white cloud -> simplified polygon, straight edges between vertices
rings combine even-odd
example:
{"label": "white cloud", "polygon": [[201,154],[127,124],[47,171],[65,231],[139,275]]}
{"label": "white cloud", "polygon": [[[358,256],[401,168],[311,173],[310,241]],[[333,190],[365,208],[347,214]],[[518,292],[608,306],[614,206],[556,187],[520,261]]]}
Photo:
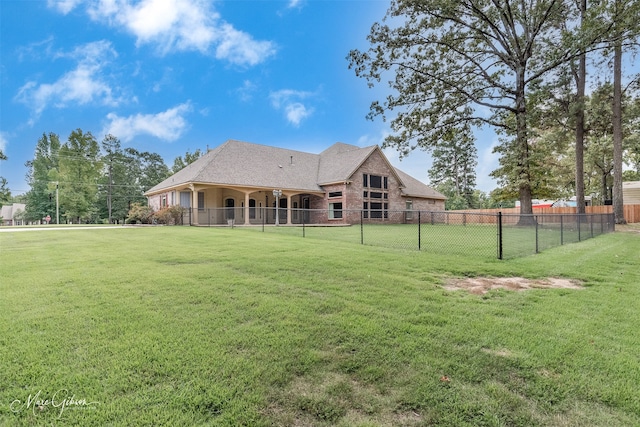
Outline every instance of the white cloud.
{"label": "white cloud", "polygon": [[66,15],[78,5],[82,3],[83,0],[47,0],[47,5],[52,8],[54,8],[58,10],[62,13]]}
{"label": "white cloud", "polygon": [[274,92],[271,92],[269,96],[273,107],[277,110],[284,109],[286,119],[297,128],[303,120],[309,117],[313,114],[314,110],[304,105],[301,101],[315,95],[311,92],[299,91],[289,89],[286,89]]}
{"label": "white cloud", "polygon": [[184,103],[160,113],[154,114],[138,114],[127,117],[121,117],[114,113],[107,114],[107,118],[110,122],[103,131],[103,134],[111,134],[118,137],[122,141],[127,142],[139,135],[150,135],[166,141],[174,141],[180,137],[187,127],[187,123],[184,116],[193,109],[189,103]]}
{"label": "white cloud", "polygon": [[264,41],[255,41],[249,34],[236,30],[230,25],[226,23],[220,26],[218,33],[218,45],[216,49],[216,58],[225,60],[238,65],[256,65],[275,53],[276,49],[272,42]]}
{"label": "white cloud", "polygon": [[287,7],[291,9],[292,8],[299,8],[302,6],[303,0],[289,0]]}
{"label": "white cloud", "polygon": [[89,15],[95,22],[107,22],[114,27],[123,27],[137,38],[137,45],[149,44],[156,45],[160,53],[165,54],[174,51],[186,51],[195,50],[206,54],[214,46],[216,58],[240,65],[255,65],[262,62],[275,53],[276,49],[272,42],[254,40],[252,36],[235,28],[222,20],[219,14],[212,9],[212,2],[205,0],[143,0],[139,2],[128,0],[93,0],[88,8]]}
{"label": "white cloud", "polygon": [[288,105],[285,108],[287,120],[295,126],[298,127],[302,121],[308,117],[313,113],[313,109],[309,109],[302,104],[297,102]]}
{"label": "white cloud", "polygon": [[118,56],[108,41],[99,41],[76,47],[73,51],[64,53],[57,53],[55,57],[68,57],[77,61],[77,67],[73,70],[66,73],[53,83],[39,83],[35,81],[29,81],[21,87],[15,98],[30,107],[33,111],[30,124],[35,122],[45,108],[52,106],[62,109],[71,103],[83,105],[94,102],[106,105],[116,105],[118,101],[113,96],[113,90],[101,75],[101,71],[108,64],[110,57]]}
{"label": "white cloud", "polygon": [[236,89],[235,91],[238,95],[240,100],[244,102],[250,101],[253,97],[253,93],[257,90],[257,86],[249,80],[245,80],[240,88]]}

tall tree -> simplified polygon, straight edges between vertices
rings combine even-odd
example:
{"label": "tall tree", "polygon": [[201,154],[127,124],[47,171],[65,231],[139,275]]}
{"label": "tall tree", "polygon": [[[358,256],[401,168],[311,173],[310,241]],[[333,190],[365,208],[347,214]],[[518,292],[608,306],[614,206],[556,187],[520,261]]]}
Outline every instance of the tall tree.
{"label": "tall tree", "polygon": [[146,152],[140,152],[132,148],[128,148],[124,150],[129,162],[129,168],[131,173],[130,183],[136,186],[129,189],[130,198],[127,203],[131,204],[138,202],[142,203],[146,202],[143,193],[170,176],[171,172],[160,155],[156,153]]}
{"label": "tall tree", "polygon": [[[578,66],[575,75],[576,85],[577,91],[576,95],[575,116],[575,154],[576,166],[575,177],[576,199],[577,214],[584,214],[586,211],[584,187],[584,138],[585,128],[584,103],[586,84],[586,49],[583,47],[580,51],[578,57]],[[578,9],[580,17],[580,27],[587,25],[587,0],[576,0],[576,5]]]}
{"label": "tall tree", "polygon": [[613,200],[615,222],[619,224],[625,224],[626,220],[624,216],[622,183],[623,177],[623,150],[622,109],[622,65],[623,45],[635,45],[640,34],[640,25],[637,20],[640,15],[640,6],[636,0],[613,0],[612,17],[614,24],[612,47],[613,47],[613,100],[612,104],[613,118],[613,165],[614,169]]}
{"label": "tall tree", "polygon": [[463,132],[458,134],[454,133],[443,135],[443,139],[436,145],[432,152],[433,160],[433,164],[429,171],[429,178],[431,183],[435,185],[445,184],[449,184],[455,196],[464,199],[466,206],[463,208],[468,208],[473,207],[474,193],[476,182],[477,150],[474,144],[474,139],[470,127],[466,125]]}
{"label": "tall tree", "polygon": [[59,151],[61,146],[59,138],[55,133],[49,133],[48,135],[43,133],[42,137],[37,142],[33,159],[24,163],[28,171],[26,176],[30,189],[26,195],[26,209],[25,216],[28,221],[39,221],[48,215],[55,218],[55,182],[59,166]]}
{"label": "tall tree", "polygon": [[139,183],[143,193],[170,176],[171,172],[160,155],[156,153],[146,152],[138,152],[134,150],[129,151],[137,156],[140,166]]}
{"label": "tall tree", "polygon": [[196,149],[192,154],[188,150],[185,154],[184,158],[181,156],[175,157],[173,166],[171,169],[172,173],[176,173],[199,158],[203,154],[200,149]]}
{"label": "tall tree", "polygon": [[92,220],[96,219],[97,208],[96,204],[97,200],[98,182],[101,172],[100,152],[98,143],[90,132],[85,133],[80,129],[72,131],[67,141],[60,149],[60,159],[58,180],[60,184],[60,204],[65,210],[64,216],[69,220],[79,222]]}
{"label": "tall tree", "polygon": [[514,139],[509,147],[514,163],[514,173],[523,215],[532,213],[532,183],[527,104],[528,86],[543,78],[550,71],[576,57],[587,47],[599,40],[598,32],[589,26],[591,37],[576,37],[569,43],[558,42],[566,37],[560,29],[567,16],[573,16],[575,10],[560,0],[535,0],[528,2],[509,0],[466,0],[453,2],[446,0],[394,0],[382,24],[374,24],[368,37],[372,47],[366,52],[354,50],[349,53],[350,66],[373,87],[390,71],[396,76],[389,83],[393,92],[384,102],[373,101],[368,118],[396,113],[390,125],[394,133],[384,143],[406,153],[417,146],[428,148],[442,138],[443,133],[460,128],[461,123],[487,124],[501,128],[505,127],[504,115],[512,116]]}
{"label": "tall tree", "polygon": [[116,219],[122,219],[126,218],[128,211],[128,201],[130,197],[131,190],[136,188],[134,175],[132,174],[131,161],[126,155],[121,147],[121,144],[118,138],[110,134],[105,136],[101,144],[103,152],[102,160],[103,166],[103,175],[100,180],[99,193],[98,193],[100,213],[101,218],[107,218],[110,224]]}

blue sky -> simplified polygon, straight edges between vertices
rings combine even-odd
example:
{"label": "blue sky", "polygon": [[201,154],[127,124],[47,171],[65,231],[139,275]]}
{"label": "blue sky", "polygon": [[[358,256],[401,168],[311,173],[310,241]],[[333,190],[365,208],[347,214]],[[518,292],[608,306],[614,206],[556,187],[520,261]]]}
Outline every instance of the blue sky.
{"label": "blue sky", "polygon": [[[190,150],[212,148],[230,139],[317,153],[338,141],[361,146],[380,144],[389,130],[386,122],[365,120],[371,101],[384,97],[384,87],[371,89],[349,69],[346,57],[350,49],[366,49],[370,25],[383,18],[390,2],[381,0],[293,0],[289,1],[117,0],[1,0],[0,5],[0,147],[10,159],[0,163],[0,176],[6,177],[13,195],[28,191],[24,163],[32,158],[36,143],[43,133],[55,132],[64,142],[74,128],[92,132],[99,143],[108,132],[118,137],[124,146],[159,153],[170,168],[174,158]],[[487,174],[497,166],[497,157],[490,152],[496,138],[490,135],[478,138],[478,188],[488,192],[496,186]],[[418,151],[401,161],[393,150],[384,151],[395,166],[428,184],[429,155]]]}

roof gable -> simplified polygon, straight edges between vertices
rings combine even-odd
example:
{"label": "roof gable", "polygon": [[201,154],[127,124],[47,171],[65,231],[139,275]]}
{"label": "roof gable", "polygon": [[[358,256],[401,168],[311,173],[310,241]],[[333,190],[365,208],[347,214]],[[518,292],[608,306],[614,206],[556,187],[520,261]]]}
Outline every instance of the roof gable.
{"label": "roof gable", "polygon": [[372,146],[363,148],[342,143],[336,143],[320,154],[318,177],[318,182],[320,185],[349,180],[362,163],[369,157],[374,150],[376,146]]}

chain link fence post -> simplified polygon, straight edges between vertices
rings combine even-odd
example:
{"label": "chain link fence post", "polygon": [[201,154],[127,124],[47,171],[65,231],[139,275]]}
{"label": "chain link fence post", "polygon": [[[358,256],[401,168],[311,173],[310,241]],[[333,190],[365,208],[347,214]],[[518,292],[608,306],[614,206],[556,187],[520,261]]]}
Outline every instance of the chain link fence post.
{"label": "chain link fence post", "polygon": [[535,252],[536,254],[539,253],[539,224],[538,217],[536,216],[533,217],[535,224]]}
{"label": "chain link fence post", "polygon": [[498,259],[502,260],[503,258],[503,240],[502,219],[502,212],[498,212],[497,215],[497,222],[498,248]]}
{"label": "chain link fence post", "polygon": [[418,211],[418,250],[421,250],[421,211]]}
{"label": "chain link fence post", "polygon": [[363,224],[364,214],[364,210],[361,210],[360,213],[360,230],[361,244],[364,245],[364,231]]}

